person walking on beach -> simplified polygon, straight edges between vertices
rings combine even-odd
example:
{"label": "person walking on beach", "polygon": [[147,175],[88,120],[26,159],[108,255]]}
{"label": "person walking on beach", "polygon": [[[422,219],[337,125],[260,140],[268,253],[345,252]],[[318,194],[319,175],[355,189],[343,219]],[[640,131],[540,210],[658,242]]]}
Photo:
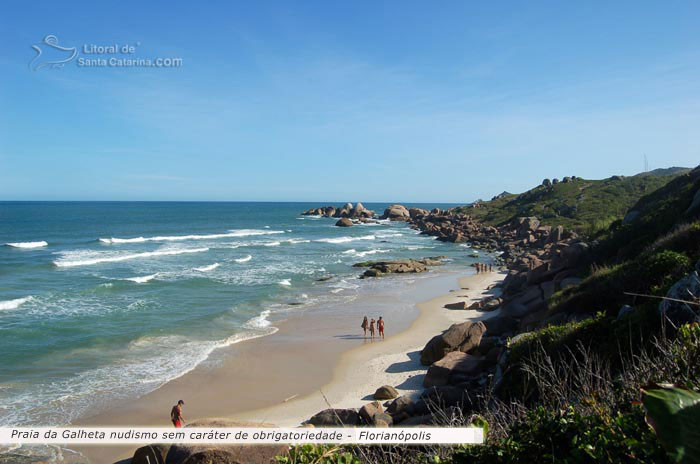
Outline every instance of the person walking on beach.
{"label": "person walking on beach", "polygon": [[361,325],[362,328],[364,332],[364,336],[366,339],[367,335],[367,330],[369,325],[367,316],[365,316]]}
{"label": "person walking on beach", "polygon": [[184,400],[179,400],[177,404],[171,409],[171,420],[173,424],[176,428],[181,428],[184,424],[185,420],[182,414],[182,408],[184,405]]}
{"label": "person walking on beach", "polygon": [[384,321],[382,317],[380,316],[377,322],[378,333],[380,338],[384,339]]}
{"label": "person walking on beach", "polygon": [[370,338],[372,338],[373,339],[375,335],[375,320],[372,318],[370,322],[369,328],[370,334]]}

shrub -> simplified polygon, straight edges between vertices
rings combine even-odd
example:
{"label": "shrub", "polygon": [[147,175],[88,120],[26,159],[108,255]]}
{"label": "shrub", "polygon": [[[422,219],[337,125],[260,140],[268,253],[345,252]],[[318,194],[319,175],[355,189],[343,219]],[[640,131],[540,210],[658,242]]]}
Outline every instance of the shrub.
{"label": "shrub", "polygon": [[539,407],[528,412],[524,420],[513,426],[508,437],[503,439],[480,446],[470,446],[454,454],[453,463],[518,463],[527,462],[582,463],[669,462],[658,441],[644,421],[644,413],[640,407],[635,407],[625,413],[620,412],[610,415],[581,415],[573,406],[561,411],[554,411]]}
{"label": "shrub", "polygon": [[590,274],[581,284],[556,294],[550,303],[552,313],[564,311],[570,313],[574,312],[591,314],[600,310],[614,317],[623,304],[637,305],[639,299],[626,293],[664,295],[675,282],[693,269],[690,258],[684,254],[669,250],[642,253],[634,260],[614,265],[593,266]]}

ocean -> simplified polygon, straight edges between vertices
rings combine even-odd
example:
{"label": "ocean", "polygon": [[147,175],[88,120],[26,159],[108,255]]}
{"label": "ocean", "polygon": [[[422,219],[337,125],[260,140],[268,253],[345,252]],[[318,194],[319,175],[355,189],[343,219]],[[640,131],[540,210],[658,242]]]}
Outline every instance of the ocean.
{"label": "ocean", "polygon": [[[356,299],[370,281],[357,279],[362,271],[351,266],[358,261],[447,255],[446,267],[464,267],[475,260],[464,246],[440,242],[416,232],[400,221],[344,228],[334,227],[335,219],[301,216],[301,211],[327,203],[147,202],[0,202],[0,426],[66,425],[77,418],[97,413],[121,400],[139,397],[204,363],[217,348],[275,333],[274,322],[292,311],[300,311],[332,301]],[[388,204],[364,204],[381,214]],[[455,206],[440,204],[406,205],[426,208]],[[392,285],[392,277],[380,284]]]}

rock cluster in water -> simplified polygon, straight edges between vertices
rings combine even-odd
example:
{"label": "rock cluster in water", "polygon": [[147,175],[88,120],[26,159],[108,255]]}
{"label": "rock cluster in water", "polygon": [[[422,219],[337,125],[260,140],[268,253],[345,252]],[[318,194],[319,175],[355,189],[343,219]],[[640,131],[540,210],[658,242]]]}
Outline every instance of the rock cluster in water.
{"label": "rock cluster in water", "polygon": [[429,266],[439,266],[446,257],[442,256],[419,259],[411,259],[391,261],[370,261],[353,264],[353,267],[364,267],[368,268],[360,278],[375,277],[380,277],[389,274],[419,273],[428,271]]}

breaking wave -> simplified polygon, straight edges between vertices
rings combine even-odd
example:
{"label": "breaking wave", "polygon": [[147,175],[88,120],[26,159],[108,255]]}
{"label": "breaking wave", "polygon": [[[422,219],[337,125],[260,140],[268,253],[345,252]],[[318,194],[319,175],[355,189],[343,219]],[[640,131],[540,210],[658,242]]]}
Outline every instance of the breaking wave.
{"label": "breaking wave", "polygon": [[9,247],[18,248],[36,248],[48,246],[48,243],[45,241],[37,241],[33,242],[24,242],[6,243],[5,245]]}
{"label": "breaking wave", "polygon": [[9,300],[4,301],[0,301],[0,310],[10,310],[15,309],[27,302],[32,300],[33,298],[31,295],[26,297]]}
{"label": "breaking wave", "polygon": [[80,260],[66,260],[60,259],[53,262],[56,267],[71,267],[97,264],[107,262],[118,262],[127,260],[152,257],[176,255],[180,254],[204,252],[209,250],[209,248],[195,248],[191,249],[163,250],[155,251],[113,256]]}

